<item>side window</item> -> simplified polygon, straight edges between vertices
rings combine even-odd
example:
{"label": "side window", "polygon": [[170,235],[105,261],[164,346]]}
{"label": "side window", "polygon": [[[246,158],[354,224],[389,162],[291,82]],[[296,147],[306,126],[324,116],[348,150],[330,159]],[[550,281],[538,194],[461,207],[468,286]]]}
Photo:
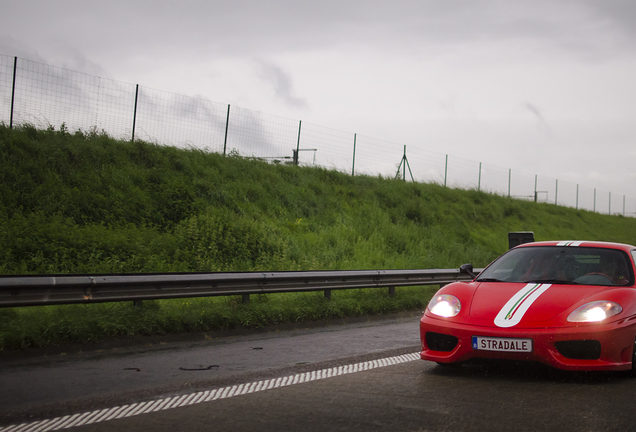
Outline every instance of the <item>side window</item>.
{"label": "side window", "polygon": [[632,257],[634,262],[636,263],[636,249],[631,251]]}

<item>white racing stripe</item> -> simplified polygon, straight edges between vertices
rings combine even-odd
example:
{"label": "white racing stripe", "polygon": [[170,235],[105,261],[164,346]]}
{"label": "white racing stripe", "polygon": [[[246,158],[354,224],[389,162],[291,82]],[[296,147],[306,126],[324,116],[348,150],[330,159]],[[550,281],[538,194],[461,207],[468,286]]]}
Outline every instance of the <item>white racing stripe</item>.
{"label": "white racing stripe", "polygon": [[507,328],[514,326],[519,323],[529,308],[537,299],[544,292],[552,285],[548,284],[529,283],[516,293],[504,306],[495,318],[494,323],[499,327]]}
{"label": "white racing stripe", "polygon": [[420,359],[419,352],[353,364],[293,375],[282,378],[275,378],[267,380],[199,392],[151,401],[137,403],[105,409],[71,415],[29,423],[18,424],[0,428],[0,432],[44,432],[69,428],[77,426],[102,422],[118,418],[123,418],[201,403],[219,399],[223,399],[301,383],[334,377],[412,361]]}

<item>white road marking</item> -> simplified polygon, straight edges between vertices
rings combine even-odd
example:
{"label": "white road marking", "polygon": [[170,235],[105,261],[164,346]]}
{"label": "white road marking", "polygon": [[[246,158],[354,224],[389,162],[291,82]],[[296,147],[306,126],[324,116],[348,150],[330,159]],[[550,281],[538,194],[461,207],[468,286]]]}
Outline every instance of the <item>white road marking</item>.
{"label": "white road marking", "polygon": [[262,391],[274,388],[284,387],[296,384],[334,377],[412,361],[420,359],[419,352],[331,368],[267,380],[199,392],[151,401],[140,402],[121,406],[49,419],[28,423],[18,424],[0,428],[0,432],[46,432],[106,421],[118,418],[123,418],[175,408]]}

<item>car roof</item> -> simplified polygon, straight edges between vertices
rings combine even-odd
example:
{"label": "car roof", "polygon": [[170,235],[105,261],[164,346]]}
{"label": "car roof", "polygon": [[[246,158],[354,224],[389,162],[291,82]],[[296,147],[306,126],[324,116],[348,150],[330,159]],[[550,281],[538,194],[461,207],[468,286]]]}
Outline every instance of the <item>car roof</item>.
{"label": "car roof", "polygon": [[590,241],[580,241],[547,241],[527,243],[522,244],[516,247],[546,246],[560,246],[583,247],[609,248],[614,249],[620,249],[629,252],[636,249],[636,247],[628,244],[616,243],[612,242]]}

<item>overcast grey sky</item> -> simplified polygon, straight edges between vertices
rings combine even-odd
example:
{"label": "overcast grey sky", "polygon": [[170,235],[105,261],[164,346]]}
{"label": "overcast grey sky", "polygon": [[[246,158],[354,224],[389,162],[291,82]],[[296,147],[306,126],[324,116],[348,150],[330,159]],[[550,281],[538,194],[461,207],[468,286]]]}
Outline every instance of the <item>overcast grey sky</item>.
{"label": "overcast grey sky", "polygon": [[550,177],[636,199],[636,125],[636,85],[636,1],[496,1],[331,1],[274,0],[264,1],[180,1],[0,0],[0,53],[175,93],[200,97],[424,149]]}

